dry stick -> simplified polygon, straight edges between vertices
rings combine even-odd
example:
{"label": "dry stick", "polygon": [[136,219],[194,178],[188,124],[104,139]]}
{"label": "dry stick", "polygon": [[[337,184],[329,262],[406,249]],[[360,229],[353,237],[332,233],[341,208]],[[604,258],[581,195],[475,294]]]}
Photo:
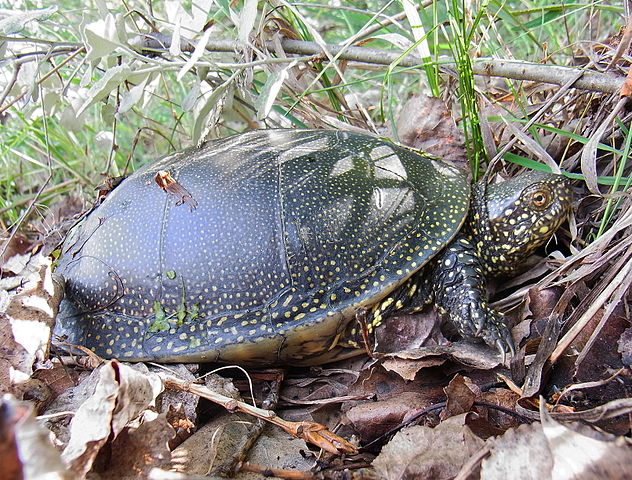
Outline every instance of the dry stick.
{"label": "dry stick", "polygon": [[17,81],[18,76],[22,63],[16,62],[15,67],[14,65],[13,73],[11,78],[7,84],[5,89],[1,95],[0,93],[0,105],[2,105],[8,96]]}
{"label": "dry stick", "polygon": [[[473,72],[478,75],[500,77],[554,84],[562,86],[571,81],[577,76],[578,68],[547,65],[511,60],[503,60],[483,58],[473,60]],[[338,58],[342,59],[384,65],[395,63],[402,67],[415,67],[420,66],[424,63],[418,58],[411,54],[401,58],[401,53],[363,47],[346,47],[346,49]],[[618,93],[624,82],[625,77],[590,71],[584,71],[582,76],[573,83],[574,88],[609,93]],[[281,43],[287,53],[314,55],[322,52],[316,43],[289,39],[283,39]],[[335,56],[343,47],[336,45],[327,45],[329,52]],[[206,48],[213,51],[217,47],[228,47],[212,40]],[[231,49],[222,51],[235,51],[238,42],[227,42],[232,44]],[[443,64],[454,66],[454,62],[446,60]]]}
{"label": "dry stick", "polygon": [[[600,320],[597,325],[593,330],[590,337],[584,346],[581,352],[577,357],[574,364],[578,367],[585,359],[601,332],[605,324],[611,317],[614,311],[629,290],[632,282],[632,276],[625,277],[617,287],[610,298],[610,303],[605,307]],[[632,250],[628,250],[628,256],[632,251]]]}
{"label": "dry stick", "polygon": [[[562,86],[574,80],[578,73],[578,68],[533,63],[514,60],[503,60],[487,58],[474,59],[472,67],[475,74],[485,76],[492,76],[560,85]],[[424,62],[413,54],[365,47],[326,44],[327,52],[338,59],[381,65],[389,65],[394,64],[401,67],[421,67]],[[625,78],[611,74],[584,70],[582,76],[574,82],[573,87],[578,89],[608,93],[618,93],[623,85]],[[315,42],[283,38],[280,43],[286,53],[319,56],[324,54],[323,49]],[[244,49],[244,44],[233,40],[210,39],[206,46],[207,51],[238,53]],[[146,34],[135,37],[144,39],[145,47],[158,51],[165,51],[169,48],[167,36],[161,35],[161,43],[149,46],[147,37],[158,35],[154,33],[150,35]],[[449,58],[439,57],[440,65],[455,66],[454,62]],[[269,50],[274,50],[274,42],[268,41],[264,43]]]}
{"label": "dry stick", "polygon": [[[246,426],[246,437],[232,457],[224,463],[213,468],[210,475],[220,477],[229,477],[235,474],[239,470],[238,466],[243,463],[257,440],[258,440],[266,424],[264,420],[258,418],[256,421]],[[275,410],[278,403],[278,397],[280,386],[283,376],[278,374],[269,392],[262,403],[262,408],[269,410]],[[247,375],[250,391],[253,398],[253,406],[255,401],[252,391],[251,377]]]}
{"label": "dry stick", "polygon": [[[575,72],[574,76],[569,79],[552,97],[548,99],[546,103],[530,119],[520,131],[525,132],[544,115],[555,102],[563,95],[583,76],[584,72],[580,70]],[[520,138],[515,134],[512,139],[508,142],[503,147],[494,157],[490,162],[490,167],[494,165]],[[491,172],[493,168],[489,168],[486,172]],[[559,170],[554,173],[559,173]]]}
{"label": "dry stick", "polygon": [[217,393],[204,386],[179,379],[171,375],[162,375],[165,387],[193,393],[220,405],[232,412],[239,411],[267,421],[276,425],[293,435],[334,454],[353,454],[357,453],[356,447],[328,430],[323,426],[314,422],[290,422],[278,417],[274,411],[262,409]]}
{"label": "dry stick", "polygon": [[[59,70],[76,56],[85,51],[85,47],[81,46],[77,51],[75,51],[43,76],[37,80],[36,84],[39,85]],[[25,96],[26,96],[27,92],[25,91],[20,95],[15,98],[11,101],[6,104],[7,105],[1,106],[5,99],[4,97],[0,103],[0,115],[9,108],[16,103]]]}
{"label": "dry stick", "polygon": [[[564,412],[548,412],[548,415],[554,420],[558,421],[577,422],[581,421],[593,423],[623,415],[631,414],[632,410],[632,398],[617,399],[587,410]],[[537,421],[541,421],[541,415],[537,412],[526,408],[520,403],[516,403],[516,412],[525,417]],[[539,401],[539,406],[545,406],[547,402]]]}
{"label": "dry stick", "polygon": [[487,442],[481,449],[470,457],[462,466],[459,472],[455,478],[454,476],[454,480],[465,480],[469,478],[472,478],[472,474],[476,472],[477,468],[484,458],[490,454],[492,446]]}
{"label": "dry stick", "polygon": [[608,116],[595,131],[583,148],[581,156],[581,170],[584,174],[586,184],[589,190],[596,195],[600,195],[597,179],[597,164],[596,160],[599,143],[605,135],[607,130],[610,129],[615,120],[628,101],[628,97],[621,97]]}
{"label": "dry stick", "polygon": [[273,469],[246,462],[239,467],[239,472],[257,473],[258,474],[265,478],[272,477],[279,478],[285,480],[315,480],[321,478],[323,478],[311,472],[305,471],[274,469]]}
{"label": "dry stick", "polygon": [[564,395],[573,391],[599,387],[607,384],[618,377],[623,374],[627,371],[627,367],[622,367],[609,377],[608,378],[596,381],[573,384],[566,388],[561,391],[558,398],[555,403],[555,405],[559,405]]}
{"label": "dry stick", "polygon": [[555,363],[569,346],[575,338],[581,331],[591,320],[596,313],[605,303],[624,280],[627,276],[631,274],[632,268],[632,260],[628,260],[613,280],[603,291],[569,331],[564,335],[551,355],[551,363]]}
{"label": "dry stick", "polygon": [[[388,19],[383,21],[376,19],[376,23],[367,27],[367,28],[358,35],[357,40],[364,39],[374,34],[383,28],[400,21],[406,19],[406,12],[400,12],[400,13]],[[432,4],[435,0],[426,0],[422,6],[426,6]]]}
{"label": "dry stick", "polygon": [[632,15],[629,15],[627,23],[622,36],[620,40],[616,50],[610,62],[607,67],[608,70],[613,67],[629,49],[632,42]]}
{"label": "dry stick", "polygon": [[[538,64],[513,60],[505,60],[480,58],[473,61],[473,70],[476,75],[493,76],[560,85],[564,85],[576,75],[578,68]],[[619,93],[626,77],[591,71],[584,71],[583,76],[576,81],[573,87],[578,89],[608,93]]]}
{"label": "dry stick", "polygon": [[[366,28],[359,36],[359,38],[366,38],[372,35],[381,29],[396,22],[406,19],[407,15],[405,11],[394,16],[389,19],[384,21],[376,20],[377,23],[371,26]],[[420,1],[420,5],[415,7],[417,9],[421,8],[425,8],[435,3],[435,0],[425,0],[421,2]]]}
{"label": "dry stick", "polygon": [[[40,196],[46,195],[56,190],[64,188],[72,184],[76,183],[79,179],[74,178],[55,185],[53,185],[41,191]],[[31,201],[31,197],[27,197],[16,202],[6,207],[0,209],[0,215],[1,215],[12,209],[20,206],[26,204]]]}

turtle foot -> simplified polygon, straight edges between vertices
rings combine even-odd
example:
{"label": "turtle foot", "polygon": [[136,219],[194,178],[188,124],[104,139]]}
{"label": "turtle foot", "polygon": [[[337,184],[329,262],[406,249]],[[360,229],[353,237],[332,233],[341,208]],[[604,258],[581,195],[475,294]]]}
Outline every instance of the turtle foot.
{"label": "turtle foot", "polygon": [[454,326],[463,337],[468,338],[480,338],[489,346],[496,349],[501,356],[504,364],[508,353],[511,356],[515,355],[515,347],[514,342],[504,316],[500,313],[490,307],[476,295],[472,295],[467,301],[458,305],[453,305],[451,309],[447,310],[444,307],[442,314],[443,319]]}

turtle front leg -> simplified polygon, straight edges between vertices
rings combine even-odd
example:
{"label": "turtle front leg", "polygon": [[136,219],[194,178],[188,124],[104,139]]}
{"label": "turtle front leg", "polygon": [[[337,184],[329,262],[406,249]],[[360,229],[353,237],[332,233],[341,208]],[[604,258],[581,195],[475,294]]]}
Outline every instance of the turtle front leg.
{"label": "turtle front leg", "polygon": [[513,355],[516,350],[504,316],[490,307],[487,302],[486,281],[480,259],[474,247],[465,237],[459,236],[447,247],[443,250],[426,271],[425,284],[421,289],[429,297],[433,297],[441,320],[451,324],[465,337],[481,338],[489,345],[498,349],[503,357],[508,351]]}

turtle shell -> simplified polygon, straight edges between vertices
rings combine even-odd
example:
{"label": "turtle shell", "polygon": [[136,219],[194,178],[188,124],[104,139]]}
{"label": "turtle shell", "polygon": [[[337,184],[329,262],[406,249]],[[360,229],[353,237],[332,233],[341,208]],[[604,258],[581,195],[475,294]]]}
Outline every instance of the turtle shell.
{"label": "turtle shell", "polygon": [[[375,137],[340,131],[306,130],[259,130],[212,141],[199,148],[171,154],[138,170],[124,181],[70,233],[62,247],[57,270],[66,280],[66,295],[61,306],[56,329],[70,343],[84,345],[102,356],[133,360],[234,362],[243,364],[316,363],[333,349],[358,308],[375,304],[424,265],[454,237],[465,219],[471,190],[466,177],[457,169]],[[161,189],[156,178],[170,176],[173,189]],[[179,191],[184,203],[171,193]]]}

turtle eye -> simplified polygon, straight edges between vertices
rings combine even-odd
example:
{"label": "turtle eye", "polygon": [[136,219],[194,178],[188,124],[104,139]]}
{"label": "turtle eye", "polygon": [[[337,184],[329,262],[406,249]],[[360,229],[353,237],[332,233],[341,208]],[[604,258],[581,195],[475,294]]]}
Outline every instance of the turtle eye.
{"label": "turtle eye", "polygon": [[549,206],[551,199],[551,192],[548,190],[542,189],[534,192],[531,198],[531,202],[534,208],[539,209],[543,209]]}

